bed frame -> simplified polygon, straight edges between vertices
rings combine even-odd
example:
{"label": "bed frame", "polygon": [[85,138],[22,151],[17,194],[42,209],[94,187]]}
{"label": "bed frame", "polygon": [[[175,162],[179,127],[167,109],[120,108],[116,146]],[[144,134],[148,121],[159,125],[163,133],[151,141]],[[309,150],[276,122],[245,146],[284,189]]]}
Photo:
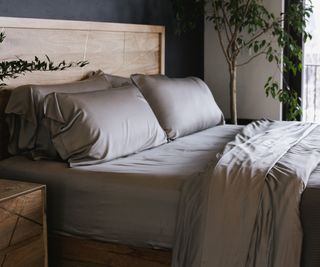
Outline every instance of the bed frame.
{"label": "bed frame", "polygon": [[[57,72],[37,72],[29,73],[16,79],[4,81],[8,85],[4,90],[0,90],[0,160],[8,157],[7,149],[8,141],[8,131],[3,119],[4,109],[10,95],[10,89],[23,84],[48,84],[75,81],[81,79],[89,71],[100,69],[107,73],[129,77],[132,73],[155,74],[164,74],[165,64],[165,28],[161,26],[92,22],[35,19],[0,17],[0,26],[5,32],[7,37],[1,45],[0,54],[1,60],[8,60],[17,58],[32,59],[36,56],[41,58],[48,55],[52,61],[57,62],[63,60],[70,61],[87,60],[90,64],[82,68],[73,68]],[[78,238],[60,236],[49,232],[49,259],[50,267],[56,266],[63,267],[100,267],[104,266],[113,267],[169,267],[171,260],[171,251],[159,250],[148,248],[138,248],[125,245],[106,243]]]}
{"label": "bed frame", "polygon": [[171,266],[171,251],[150,249],[146,248],[140,248],[124,245],[101,242],[89,240],[58,236],[51,236],[49,238],[49,267],[167,267]]}

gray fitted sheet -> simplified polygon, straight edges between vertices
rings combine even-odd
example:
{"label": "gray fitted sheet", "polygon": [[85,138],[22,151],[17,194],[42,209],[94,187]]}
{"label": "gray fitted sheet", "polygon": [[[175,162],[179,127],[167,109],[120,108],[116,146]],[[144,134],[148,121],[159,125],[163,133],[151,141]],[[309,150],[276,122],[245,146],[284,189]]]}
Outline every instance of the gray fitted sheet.
{"label": "gray fitted sheet", "polygon": [[174,241],[175,226],[180,190],[184,180],[194,173],[202,171],[210,160],[216,160],[216,154],[221,151],[226,143],[234,138],[234,135],[242,128],[239,126],[218,126],[195,134],[178,139],[171,143],[124,158],[97,165],[69,169],[65,163],[48,161],[32,161],[23,157],[13,157],[0,162],[0,176],[8,178],[47,184],[48,196],[48,216],[49,230],[67,234],[81,236],[99,240],[119,242],[139,246],[149,246],[171,248]]}

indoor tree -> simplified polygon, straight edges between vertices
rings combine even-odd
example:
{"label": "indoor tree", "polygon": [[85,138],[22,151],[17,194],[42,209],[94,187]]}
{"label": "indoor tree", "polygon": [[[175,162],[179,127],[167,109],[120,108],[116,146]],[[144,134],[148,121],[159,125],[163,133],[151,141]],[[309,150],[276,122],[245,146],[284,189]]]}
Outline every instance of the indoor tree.
{"label": "indoor tree", "polygon": [[[85,67],[88,63],[87,61],[69,62],[61,61],[60,63],[56,64],[50,60],[50,58],[46,55],[44,60],[40,60],[36,55],[33,60],[24,60],[20,58],[9,60],[0,61],[0,82],[1,80],[0,86],[2,87],[6,85],[5,82],[6,79],[14,79],[28,72],[39,71],[61,71],[73,67]],[[6,36],[4,32],[0,32],[0,44],[4,42]]]}
{"label": "indoor tree", "polygon": [[[172,0],[176,14],[178,25],[178,31],[185,31],[196,27],[196,22],[205,15],[206,19],[213,23],[223,54],[228,66],[229,76],[230,106],[230,110],[232,123],[237,123],[237,70],[260,56],[264,56],[268,62],[275,62],[283,73],[291,73],[295,75],[302,70],[302,48],[298,36],[302,36],[305,43],[311,36],[306,30],[306,23],[312,12],[312,5],[311,0],[294,0],[288,7],[286,11],[276,14],[269,11],[264,5],[262,0]],[[290,120],[296,120],[302,113],[300,99],[297,91],[290,87],[286,81],[280,85],[273,77],[269,77],[266,82],[265,89],[267,96],[271,95],[273,98],[277,99],[288,107],[287,118]],[[250,51],[250,56],[243,61],[240,61],[240,55],[242,51]],[[282,53],[285,48],[287,53]]]}

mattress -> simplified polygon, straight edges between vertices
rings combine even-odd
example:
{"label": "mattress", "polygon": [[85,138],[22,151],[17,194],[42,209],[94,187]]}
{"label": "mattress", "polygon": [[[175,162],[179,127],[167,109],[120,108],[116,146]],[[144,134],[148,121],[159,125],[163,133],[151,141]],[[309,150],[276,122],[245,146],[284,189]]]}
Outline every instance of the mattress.
{"label": "mattress", "polygon": [[74,235],[99,240],[115,242],[137,246],[148,246],[166,248],[172,248],[174,242],[176,218],[180,193],[184,181],[196,173],[203,171],[209,162],[217,160],[217,155],[242,127],[225,125],[211,128],[207,130],[184,137],[156,148],[106,163],[85,167],[69,168],[64,162],[42,161],[32,161],[24,157],[13,157],[0,162],[0,173],[1,177],[46,184],[48,195],[47,205],[48,223],[49,231],[67,235]]}

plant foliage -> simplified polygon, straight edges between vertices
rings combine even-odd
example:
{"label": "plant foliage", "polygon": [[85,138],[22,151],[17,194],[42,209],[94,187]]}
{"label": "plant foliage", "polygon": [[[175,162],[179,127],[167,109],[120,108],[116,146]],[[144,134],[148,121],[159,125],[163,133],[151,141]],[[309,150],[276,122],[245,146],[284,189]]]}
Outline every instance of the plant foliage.
{"label": "plant foliage", "polygon": [[[302,70],[302,50],[301,45],[295,36],[303,36],[303,41],[305,42],[312,37],[306,30],[306,24],[313,10],[312,1],[294,0],[284,13],[274,14],[267,9],[261,0],[172,0],[175,8],[178,25],[181,31],[194,29],[197,21],[195,12],[190,11],[204,8],[207,20],[212,22],[218,34],[221,47],[224,55],[229,67],[229,71],[236,71],[238,67],[246,65],[259,56],[264,56],[268,62],[275,62],[281,71],[295,75]],[[266,95],[277,99],[288,106],[288,112],[287,116],[289,120],[295,120],[302,114],[301,101],[296,90],[292,88],[284,81],[284,86],[280,85],[273,77],[269,77],[265,85],[265,89]],[[239,56],[242,50],[251,51],[251,56],[243,62],[239,62]],[[284,48],[287,53],[282,54]]]}
{"label": "plant foliage", "polygon": [[[68,62],[63,61],[57,64],[50,60],[50,58],[46,55],[44,60],[39,59],[36,55],[33,60],[29,61],[18,58],[14,60],[8,60],[0,61],[0,76],[1,86],[7,85],[4,83],[5,79],[14,79],[29,72],[38,71],[62,71],[69,68],[74,67],[83,67],[90,63],[87,62],[89,61]],[[4,32],[0,32],[0,44],[4,41],[6,37]]]}

